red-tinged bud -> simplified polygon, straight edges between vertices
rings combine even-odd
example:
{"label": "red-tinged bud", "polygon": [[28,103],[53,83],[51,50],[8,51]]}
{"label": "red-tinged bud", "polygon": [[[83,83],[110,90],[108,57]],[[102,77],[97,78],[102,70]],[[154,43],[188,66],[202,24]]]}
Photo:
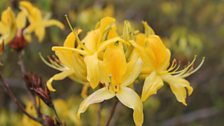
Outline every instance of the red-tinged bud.
{"label": "red-tinged bud", "polygon": [[50,94],[50,93],[47,87],[42,85],[42,83],[40,77],[34,74],[26,74],[24,77],[25,82],[27,87],[32,94],[35,95],[36,95],[44,101],[46,105],[47,104],[50,107],[52,107],[52,103],[53,105],[52,100]]}
{"label": "red-tinged bud", "polygon": [[10,47],[17,51],[18,52],[19,52],[26,47],[27,43],[28,44],[26,40],[25,39],[24,35],[23,34],[23,30],[18,30],[16,35],[13,39],[9,44],[9,48]]}

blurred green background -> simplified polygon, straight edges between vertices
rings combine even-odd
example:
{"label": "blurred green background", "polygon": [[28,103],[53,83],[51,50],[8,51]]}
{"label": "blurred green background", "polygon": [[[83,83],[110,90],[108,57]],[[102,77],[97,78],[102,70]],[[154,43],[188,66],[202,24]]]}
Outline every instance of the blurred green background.
{"label": "blurred green background", "polygon": [[[189,106],[186,107],[176,101],[168,86],[165,87],[147,101],[144,106],[144,111],[145,117],[144,126],[223,126],[224,122],[224,44],[224,0],[131,0],[50,0],[33,0],[31,2],[41,9],[46,14],[50,14],[52,18],[62,21],[65,25],[65,30],[61,31],[56,28],[48,28],[46,37],[41,45],[35,39],[25,50],[25,64],[29,70],[40,75],[44,82],[59,71],[51,69],[42,62],[39,57],[38,52],[45,56],[53,54],[50,48],[54,45],[62,45],[66,36],[70,31],[64,16],[66,13],[69,17],[71,22],[74,27],[83,29],[84,33],[89,30],[95,27],[96,22],[105,16],[114,16],[117,20],[122,25],[123,20],[130,20],[134,27],[142,29],[141,21],[147,21],[150,25],[172,51],[172,57],[178,59],[183,65],[192,60],[194,55],[198,55],[199,61],[204,55],[206,58],[205,62],[200,70],[187,79],[189,80],[194,89],[193,93],[187,100]],[[6,48],[6,52],[1,58],[5,63],[4,67],[0,68],[6,78],[9,82],[13,90],[21,99],[25,99],[27,95],[19,68],[17,64],[17,54],[12,50]],[[0,88],[0,126],[12,125],[21,118],[20,114],[16,115],[14,113],[20,113],[4,91]],[[55,86],[58,92],[53,94],[53,98],[60,98],[65,99],[76,95],[75,100],[80,101],[81,84],[76,84],[67,78],[66,80],[55,82]],[[121,126],[134,125],[132,118],[132,111],[120,104],[113,121],[112,125]],[[93,121],[96,114],[89,109],[89,114],[85,114],[83,119],[84,125],[93,126],[97,124]],[[13,4],[10,0],[0,0],[0,12]],[[113,99],[103,104],[104,108],[110,109]],[[75,107],[80,102],[76,102]]]}

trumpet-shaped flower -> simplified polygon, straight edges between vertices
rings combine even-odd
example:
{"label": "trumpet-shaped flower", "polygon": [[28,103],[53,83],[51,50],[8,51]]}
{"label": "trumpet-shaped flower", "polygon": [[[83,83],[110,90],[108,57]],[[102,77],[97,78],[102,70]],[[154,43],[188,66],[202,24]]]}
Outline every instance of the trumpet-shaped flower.
{"label": "trumpet-shaped flower", "polygon": [[30,2],[26,1],[21,1],[20,4],[20,8],[26,15],[28,19],[30,24],[26,29],[24,32],[25,32],[25,36],[28,41],[32,40],[31,39],[30,33],[34,32],[40,42],[42,41],[44,36],[45,36],[45,28],[51,26],[56,26],[62,29],[64,28],[64,25],[60,22],[56,20],[52,19],[48,20],[48,19],[42,17],[41,11],[36,7],[31,4]]}
{"label": "trumpet-shaped flower", "polygon": [[[17,15],[15,15],[10,7],[7,8],[2,14],[0,24],[0,44],[2,47],[3,43],[5,44],[9,44],[11,48],[15,49],[15,50],[19,51],[24,48],[24,47],[28,44],[26,43],[31,41],[31,35],[34,31],[40,42],[43,38],[45,34],[45,28],[54,25],[59,27],[60,28],[64,28],[63,24],[58,21],[54,20],[50,20],[44,19],[42,18],[40,10],[32,5],[31,3],[26,1],[22,1],[21,3],[20,1],[20,7],[21,11],[19,11]],[[29,24],[28,26],[26,25]]]}
{"label": "trumpet-shaped flower", "polygon": [[171,57],[170,50],[166,48],[159,36],[153,34],[153,33],[149,26],[145,23],[144,22],[145,28],[145,34],[139,33],[141,34],[136,35],[136,42],[131,41],[133,45],[134,45],[141,56],[143,61],[142,76],[146,76],[142,92],[142,98],[141,96],[142,101],[144,101],[150,96],[157,93],[157,92],[163,85],[164,81],[168,83],[177,100],[185,105],[187,105],[185,100],[187,96],[191,95],[193,91],[193,89],[190,85],[190,84],[185,78],[192,74],[199,69],[202,65],[204,61],[204,58],[197,68],[193,69],[193,65],[195,61],[196,58],[187,66],[183,69],[178,71],[179,67],[175,59],[171,65],[170,64],[170,55]]}
{"label": "trumpet-shaped flower", "polygon": [[[51,60],[51,64],[47,62],[44,59],[43,61],[51,67],[60,71],[62,71],[62,72],[57,74],[50,78],[47,82],[47,86],[50,91],[56,91],[52,86],[52,81],[57,80],[61,80],[67,77],[68,77],[80,83],[85,83],[87,82],[86,77],[86,67],[83,58],[83,56],[79,55],[80,54],[71,50],[65,50],[58,48],[53,48],[57,57],[59,58],[59,62],[58,60],[56,61]],[[73,48],[75,51],[76,37],[74,33],[74,32],[71,32],[67,37],[64,43],[64,46],[62,47]]]}
{"label": "trumpet-shaped flower", "polygon": [[9,7],[4,11],[3,12],[1,17],[0,26],[0,33],[1,35],[0,42],[3,42],[3,40],[5,44],[8,44],[14,37],[17,31],[17,27],[22,27],[25,25],[20,22],[23,17],[23,13],[22,12],[18,14],[18,17],[15,17],[15,15],[10,7]]}
{"label": "trumpet-shaped flower", "polygon": [[75,49],[72,47],[53,47],[54,50],[59,50],[57,49],[64,50],[71,50],[80,54],[84,56],[84,61],[86,65],[87,69],[87,80],[89,81],[90,85],[92,88],[96,88],[101,80],[102,80],[102,78],[100,74],[100,68],[99,66],[100,58],[102,58],[103,52],[108,45],[117,41],[122,41],[120,37],[118,37],[116,31],[116,27],[114,26],[115,20],[114,18],[110,17],[105,17],[99,22],[96,29],[89,32],[88,32],[86,36],[81,42],[76,34],[78,43],[79,41],[80,49]]}
{"label": "trumpet-shaped flower", "polygon": [[104,87],[99,89],[85,99],[84,100],[80,105],[78,112],[78,118],[82,112],[83,114],[91,104],[98,103],[102,102],[102,101],[110,99],[116,96],[119,100],[121,103],[130,108],[134,110],[133,115],[134,121],[137,126],[141,126],[143,122],[143,106],[139,96],[138,95],[134,90],[128,87],[129,85],[133,83],[138,76],[141,70],[142,62],[137,53],[133,53],[129,61],[127,63],[127,60],[125,56],[123,47],[122,43],[118,41],[118,42],[110,44],[106,49],[104,54],[103,56],[103,60],[99,62],[101,68],[102,68],[100,72],[104,82]]}

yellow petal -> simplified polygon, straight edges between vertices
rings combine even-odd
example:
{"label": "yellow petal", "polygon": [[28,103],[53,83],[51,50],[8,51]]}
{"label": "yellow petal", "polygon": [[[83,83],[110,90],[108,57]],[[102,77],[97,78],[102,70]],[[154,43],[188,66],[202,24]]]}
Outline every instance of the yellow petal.
{"label": "yellow petal", "polygon": [[112,80],[112,84],[121,84],[122,80],[127,68],[126,58],[124,53],[123,46],[121,42],[117,42],[109,46],[106,50],[104,54],[104,58],[103,62],[106,70],[108,74],[108,76],[111,76]]}
{"label": "yellow petal", "polygon": [[99,38],[100,34],[99,30],[94,30],[89,32],[88,32],[86,36],[83,40],[83,41],[85,44],[86,48],[92,52],[96,51],[97,47],[97,46],[99,42],[100,36]]}
{"label": "yellow petal", "polygon": [[155,33],[153,29],[149,26],[147,22],[143,21],[142,23],[143,23],[145,29],[145,33],[147,36],[152,35],[156,34]]}
{"label": "yellow petal", "polygon": [[47,82],[47,86],[49,90],[55,92],[53,91],[57,91],[52,87],[52,82],[55,80],[61,80],[67,77],[73,73],[75,71],[71,70],[65,70],[67,71],[62,71],[62,72],[57,74],[50,78]]}
{"label": "yellow petal", "polygon": [[142,126],[144,118],[143,111],[143,107],[142,102],[139,97],[137,93],[133,90],[129,88],[125,87],[121,87],[120,91],[116,94],[117,97],[121,103],[130,108],[133,109],[134,113],[133,111],[133,118],[136,126]]}
{"label": "yellow petal", "polygon": [[149,97],[154,94],[156,94],[159,89],[163,86],[163,82],[160,76],[157,75],[156,72],[151,73],[148,77],[146,77],[143,87],[142,92],[142,98],[141,96],[142,101],[144,101]]}
{"label": "yellow petal", "polygon": [[9,6],[4,12],[3,10],[1,17],[1,21],[6,24],[12,24],[13,21],[14,23],[15,17],[15,16],[11,8]]}
{"label": "yellow petal", "polygon": [[90,83],[90,85],[92,88],[96,88],[98,86],[100,77],[99,68],[99,63],[97,55],[97,53],[94,54],[89,56],[85,56],[84,60],[87,68],[87,79]]}
{"label": "yellow petal", "polygon": [[139,74],[140,74],[142,65],[142,61],[139,57],[136,51],[134,51],[131,57],[131,59],[128,63],[127,65],[127,69],[125,75],[124,75],[122,84],[123,86],[127,86],[131,84],[135,81]]}
{"label": "yellow petal", "polygon": [[21,10],[25,12],[26,12],[27,15],[30,22],[32,23],[37,22],[42,20],[41,11],[30,3],[29,1],[21,1],[19,4]]}
{"label": "yellow petal", "polygon": [[110,79],[108,75],[107,76],[107,71],[104,69],[105,67],[103,63],[104,62],[99,60],[99,64],[100,76],[100,82],[107,85],[108,87],[109,85],[108,84],[110,83]]}
{"label": "yellow petal", "polygon": [[65,41],[64,42],[64,47],[69,47],[74,48],[75,46],[75,39],[76,37],[74,33],[73,32],[69,32],[71,33],[67,36]]}
{"label": "yellow petal", "polygon": [[80,118],[80,114],[85,112],[89,106],[89,105],[102,102],[105,100],[110,99],[115,96],[115,94],[111,92],[110,93],[106,87],[105,87],[103,88],[102,88],[96,91],[85,99],[84,100],[80,105],[77,113],[78,118]]}
{"label": "yellow petal", "polygon": [[23,29],[25,27],[26,23],[26,15],[24,11],[22,11],[18,13],[16,20],[17,28],[19,29]]}
{"label": "yellow petal", "polygon": [[[79,53],[75,51],[73,51],[76,48],[71,48],[66,47],[60,48],[53,47],[52,49],[56,52],[55,53],[64,67],[67,68],[68,68],[74,71],[74,73],[69,77],[72,79],[78,82],[82,82],[87,80],[85,78],[86,74],[86,66],[84,61],[83,56],[79,55]],[[70,49],[74,49],[72,50],[68,50]],[[65,48],[69,48],[67,49]]]}
{"label": "yellow petal", "polygon": [[170,52],[168,48],[166,48],[159,36],[154,35],[150,35],[152,36],[148,37],[147,50],[148,51],[153,51],[155,57],[156,58],[150,61],[152,61],[155,68],[159,70],[164,70],[169,66],[170,60]]}
{"label": "yellow petal", "polygon": [[177,100],[185,105],[187,105],[186,102],[186,98],[188,93],[188,97],[189,96],[192,94],[193,90],[193,89],[190,85],[190,83],[186,80],[182,78],[180,78],[173,76],[169,75],[165,75],[163,78],[165,82],[166,81],[169,84],[171,89],[173,93],[176,97]]}
{"label": "yellow petal", "polygon": [[50,20],[45,20],[43,25],[44,27],[55,26],[59,27],[60,29],[64,29],[64,25],[60,22],[57,20],[52,19]]}
{"label": "yellow petal", "polygon": [[104,18],[100,20],[100,22],[99,27],[101,32],[103,32],[105,29],[116,21],[114,18],[110,17],[104,17]]}
{"label": "yellow petal", "polygon": [[45,35],[45,29],[43,28],[37,28],[36,30],[35,28],[35,33],[37,37],[39,42],[43,42],[42,41]]}

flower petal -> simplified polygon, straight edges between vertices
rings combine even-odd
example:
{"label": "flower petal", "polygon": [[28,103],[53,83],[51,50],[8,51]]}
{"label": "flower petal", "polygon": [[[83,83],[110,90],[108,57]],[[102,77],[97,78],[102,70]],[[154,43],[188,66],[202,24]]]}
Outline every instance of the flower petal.
{"label": "flower petal", "polygon": [[142,101],[144,101],[149,97],[154,94],[156,94],[159,89],[163,86],[163,82],[160,76],[157,75],[156,72],[151,73],[148,77],[146,77],[142,91],[142,98],[141,96]]}
{"label": "flower petal", "polygon": [[37,37],[39,42],[43,42],[42,41],[45,35],[45,29],[42,27],[37,28],[36,26],[35,33]]}
{"label": "flower petal", "polygon": [[17,28],[19,29],[23,29],[25,27],[26,23],[26,13],[23,11],[22,11],[18,13],[16,20]]}
{"label": "flower petal", "polygon": [[88,32],[86,36],[83,40],[83,41],[85,44],[86,48],[92,52],[95,52],[97,48],[98,43],[99,45],[100,39],[99,41],[100,37],[100,33],[99,30],[94,30],[89,32]]}
{"label": "flower petal", "polygon": [[44,23],[44,27],[56,26],[60,28],[60,29],[64,29],[64,26],[60,21],[52,19],[50,20],[45,20]]}
{"label": "flower petal", "polygon": [[75,46],[75,39],[76,37],[74,33],[73,32],[69,32],[71,33],[67,36],[65,41],[64,42],[64,47],[69,47],[74,48]]}
{"label": "flower petal", "polygon": [[133,51],[133,54],[130,61],[129,61],[127,65],[127,69],[125,74],[123,78],[124,78],[122,84],[123,86],[127,86],[131,84],[135,81],[139,74],[140,74],[142,65],[142,61],[137,54],[136,50],[134,53]]}
{"label": "flower petal", "polygon": [[100,79],[99,65],[98,56],[97,58],[97,53],[94,54],[89,56],[84,57],[84,60],[86,64],[87,70],[87,79],[90,83],[90,85],[92,88],[96,88],[98,86]]}
{"label": "flower petal", "polygon": [[55,92],[53,91],[57,91],[52,87],[52,82],[55,80],[61,80],[67,77],[73,73],[75,71],[71,70],[68,70],[64,71],[60,73],[56,74],[47,81],[47,86],[49,90]]}
{"label": "flower petal", "polygon": [[107,72],[109,74],[107,75],[112,77],[112,84],[121,84],[124,73],[125,74],[127,67],[126,58],[124,53],[123,46],[121,42],[118,42],[113,44],[109,46],[108,46],[104,54],[103,61],[105,68],[105,69]]}
{"label": "flower petal", "polygon": [[133,111],[133,115],[134,121],[136,126],[141,126],[143,123],[144,117],[143,113],[143,109],[142,100],[141,102],[140,98],[137,93],[133,90],[129,88],[125,87],[121,87],[119,92],[116,95],[120,102],[126,106],[133,109],[134,113]]}
{"label": "flower petal", "polygon": [[185,105],[187,105],[186,102],[187,92],[189,97],[192,94],[193,90],[193,89],[190,85],[190,83],[186,80],[182,78],[174,77],[176,76],[167,75],[163,77],[165,81],[169,84],[171,89],[173,93],[176,97],[177,100]]}
{"label": "flower petal", "polygon": [[77,113],[78,118],[80,118],[80,114],[85,112],[89,106],[89,105],[102,102],[105,100],[110,99],[115,96],[115,94],[111,92],[110,93],[106,87],[105,87],[103,88],[102,88],[96,91],[85,99],[84,100],[80,105]]}

